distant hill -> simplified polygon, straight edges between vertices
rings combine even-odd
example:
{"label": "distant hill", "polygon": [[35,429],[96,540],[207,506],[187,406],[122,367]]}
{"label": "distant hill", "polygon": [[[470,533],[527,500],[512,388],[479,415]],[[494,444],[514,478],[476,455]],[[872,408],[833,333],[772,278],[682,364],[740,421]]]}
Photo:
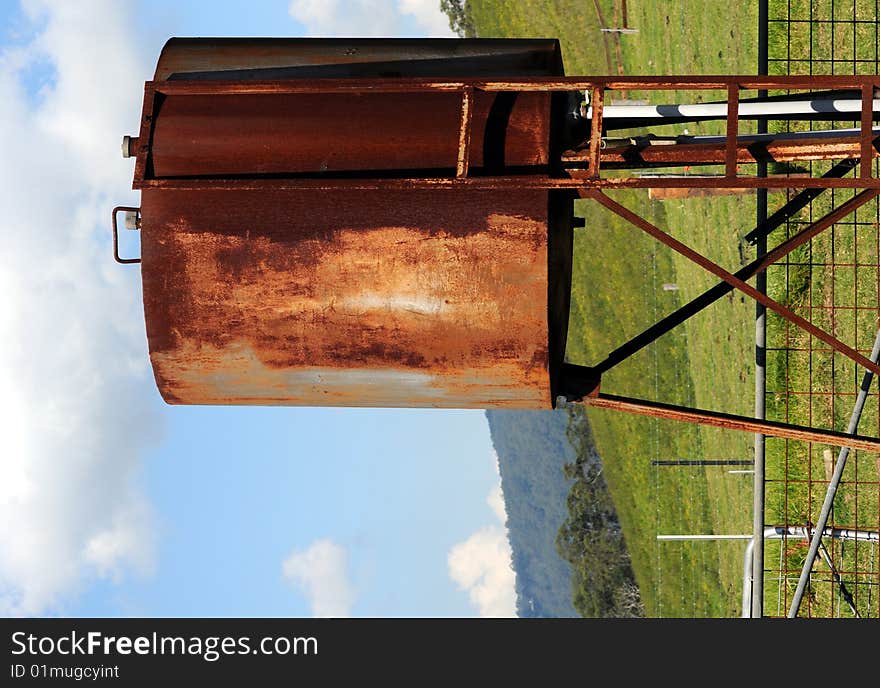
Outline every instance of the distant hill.
{"label": "distant hill", "polygon": [[492,439],[499,461],[502,485],[508,517],[507,525],[513,556],[513,564],[516,575],[517,609],[519,617],[575,617],[579,615],[572,604],[572,567],[558,555],[555,543],[558,531],[568,516],[566,502],[572,482],[565,478],[564,465],[575,462],[577,456],[567,438],[568,413],[564,410],[548,411],[490,411],[486,412]]}
{"label": "distant hill", "polygon": [[507,525],[516,577],[517,613],[521,617],[605,617],[642,616],[644,611],[617,516],[602,474],[602,465],[593,443],[588,421],[581,407],[550,411],[486,411],[492,439],[499,461],[502,486],[508,518]]}

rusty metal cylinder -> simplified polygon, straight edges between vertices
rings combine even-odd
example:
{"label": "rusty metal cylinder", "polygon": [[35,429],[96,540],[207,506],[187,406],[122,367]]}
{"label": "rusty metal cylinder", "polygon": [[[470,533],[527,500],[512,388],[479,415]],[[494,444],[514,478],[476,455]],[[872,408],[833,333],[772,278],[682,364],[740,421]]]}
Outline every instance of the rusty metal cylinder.
{"label": "rusty metal cylinder", "polygon": [[[345,180],[379,171],[393,179],[412,175],[454,175],[459,147],[460,105],[455,93],[424,93],[334,94],[168,95],[144,114],[151,122],[145,175],[154,180],[257,180],[248,189],[155,186],[142,189],[141,217],[143,294],[151,360],[159,390],[168,403],[481,408],[552,408],[567,330],[571,261],[571,198],[563,192],[454,189],[347,189]],[[469,166],[472,174],[550,165],[553,103],[549,94],[479,94],[474,99]],[[215,71],[189,72],[187,51],[198,55],[198,67],[210,66],[210,48],[238,78],[261,79],[266,68],[286,78],[314,78],[314,72],[293,74],[303,53],[320,75],[319,44],[301,40],[288,42],[266,65],[266,43],[255,42],[258,67],[249,66],[247,46],[185,42],[166,47],[156,72],[165,79],[216,78]],[[447,70],[479,74],[479,65],[496,70],[501,57],[543,65],[545,75],[561,71],[557,45],[500,41],[489,53],[449,61],[458,41],[430,42],[430,62],[447,59]],[[299,175],[327,178],[327,188],[319,191],[282,189],[258,182]],[[328,41],[326,64],[338,69],[345,42]],[[415,41],[399,54],[382,52],[383,62],[407,62],[418,47]],[[362,55],[370,42],[355,41]]]}

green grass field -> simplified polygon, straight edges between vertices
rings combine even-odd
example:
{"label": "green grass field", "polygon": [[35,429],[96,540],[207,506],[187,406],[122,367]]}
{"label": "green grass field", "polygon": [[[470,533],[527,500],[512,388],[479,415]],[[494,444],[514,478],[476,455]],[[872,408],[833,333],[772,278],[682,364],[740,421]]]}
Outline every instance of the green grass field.
{"label": "green grass field", "polygon": [[[589,416],[649,616],[688,617],[737,615],[741,591],[743,547],[741,543],[657,543],[657,533],[738,533],[751,531],[751,477],[728,474],[724,468],[651,467],[652,459],[751,458],[752,436],[590,409]],[[604,42],[600,14],[607,25],[622,26],[621,2],[575,2],[518,2],[471,0],[472,13],[480,36],[559,37],[568,74],[623,74],[755,73],[757,17],[751,2],[628,2],[627,25],[640,31]],[[572,316],[567,352],[569,360],[585,364],[598,362],[612,349],[715,282],[712,278],[622,220],[589,202],[579,202],[575,211],[587,221],[576,236]],[[738,296],[728,297],[606,374],[602,391],[747,414],[754,406],[752,367],[754,339],[754,306]],[[740,238],[754,226],[754,196],[744,195],[682,200],[650,201],[645,191],[617,192],[614,198],[732,270],[750,257]],[[663,284],[676,284],[677,290],[663,290]]]}

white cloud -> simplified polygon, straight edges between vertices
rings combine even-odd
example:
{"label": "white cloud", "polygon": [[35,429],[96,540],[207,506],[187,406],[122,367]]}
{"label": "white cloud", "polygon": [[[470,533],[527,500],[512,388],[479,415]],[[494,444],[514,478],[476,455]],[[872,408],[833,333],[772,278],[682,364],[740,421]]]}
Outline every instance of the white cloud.
{"label": "white cloud", "polygon": [[421,37],[454,37],[445,14],[439,10],[439,0],[291,0],[288,9],[290,16],[304,25],[309,36],[386,37],[411,35]]}
{"label": "white cloud", "polygon": [[[129,573],[148,573],[153,565],[152,511],[139,486],[140,456],[158,422],[148,398],[154,393],[146,351],[138,271],[113,263],[109,235],[110,207],[133,200],[130,188],[132,165],[119,154],[119,138],[136,126],[149,62],[132,48],[132,27],[137,25],[128,5],[112,0],[49,1],[28,0],[22,5],[33,34],[14,46],[0,49],[0,282],[0,615],[61,613],[71,594],[94,577],[122,578]],[[35,95],[23,82],[37,70],[50,78]]]}
{"label": "white cloud", "polygon": [[505,527],[507,516],[499,479],[487,497],[487,502],[500,524],[491,524],[480,529],[462,542],[455,545],[448,554],[448,565],[449,575],[459,588],[467,592],[471,603],[481,617],[516,617],[515,574],[512,567],[512,554]]}
{"label": "white cloud", "polygon": [[506,508],[501,487],[500,478],[490,492],[487,498],[487,502],[490,507],[497,518],[502,524],[506,524],[507,518]]}
{"label": "white cloud", "polygon": [[400,14],[412,16],[418,25],[426,31],[425,35],[439,37],[456,35],[450,29],[448,16],[439,10],[440,0],[398,0],[397,4]]}
{"label": "white cloud", "polygon": [[354,590],[349,578],[347,552],[342,546],[327,538],[313,542],[305,551],[293,551],[283,564],[283,575],[291,583],[302,590],[303,594],[309,599],[313,617],[347,617],[351,615],[351,610],[355,600]]}
{"label": "white cloud", "polygon": [[505,533],[500,527],[492,525],[483,528],[472,535],[465,541],[456,545],[450,550],[448,558],[449,574],[453,581],[462,589],[468,592],[469,598],[481,617],[515,617],[514,573],[511,567],[511,550]]}

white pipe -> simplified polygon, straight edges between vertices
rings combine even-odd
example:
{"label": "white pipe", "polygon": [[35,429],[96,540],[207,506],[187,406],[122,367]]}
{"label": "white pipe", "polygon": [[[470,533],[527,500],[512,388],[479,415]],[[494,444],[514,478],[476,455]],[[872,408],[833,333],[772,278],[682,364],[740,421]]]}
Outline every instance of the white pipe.
{"label": "white pipe", "polygon": [[[751,537],[744,554],[743,575],[743,588],[741,604],[741,618],[751,618],[751,601],[753,585],[752,562],[755,539]],[[776,537],[782,537],[777,532],[775,527],[768,527],[764,529],[763,535],[764,539]]]}
{"label": "white pipe", "polygon": [[[737,114],[739,118],[748,117],[768,117],[794,115],[808,115],[824,113],[860,113],[862,106],[861,99],[818,99],[816,100],[756,102],[739,102]],[[691,118],[726,118],[728,105],[724,103],[703,103],[705,104],[629,105],[607,105],[603,107],[602,115],[604,119],[613,119],[617,118],[656,119],[684,117]],[[880,112],[880,99],[873,99],[872,104],[872,112]],[[592,106],[587,111],[587,118],[592,118]]]}
{"label": "white pipe", "polygon": [[748,540],[754,537],[750,534],[709,535],[695,534],[682,534],[680,535],[657,535],[657,540],[664,541],[694,541],[717,540]]}
{"label": "white pipe", "polygon": [[[743,585],[741,613],[742,618],[751,618],[751,598],[753,585],[752,572],[752,561],[755,539],[752,534],[678,534],[674,535],[656,535],[657,540],[666,541],[744,540],[749,540],[745,551],[743,566]],[[880,532],[841,528],[825,527],[822,532],[823,536],[838,539],[874,542],[880,542]],[[807,540],[815,533],[814,529],[801,526],[768,526],[763,530],[763,539],[779,539],[785,537],[789,537]]]}

